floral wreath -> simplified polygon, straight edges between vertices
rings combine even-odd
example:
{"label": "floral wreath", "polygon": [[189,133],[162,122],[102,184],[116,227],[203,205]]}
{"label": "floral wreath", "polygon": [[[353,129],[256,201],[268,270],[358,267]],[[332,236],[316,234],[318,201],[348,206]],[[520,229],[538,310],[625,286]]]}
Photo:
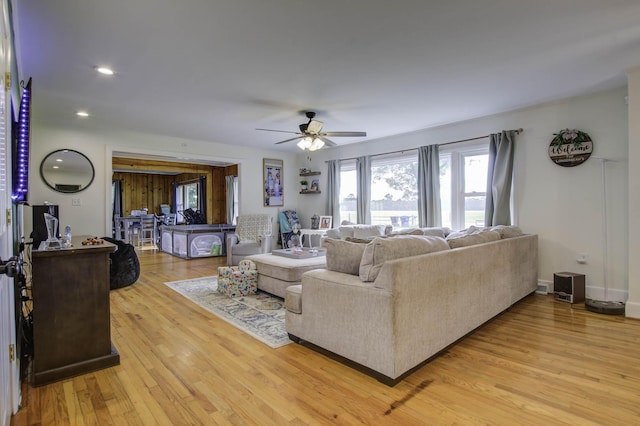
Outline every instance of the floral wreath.
{"label": "floral wreath", "polygon": [[562,130],[557,133],[554,133],[554,137],[551,144],[559,146],[572,143],[575,146],[577,146],[584,142],[590,142],[592,141],[589,135],[582,131],[574,129],[567,129]]}

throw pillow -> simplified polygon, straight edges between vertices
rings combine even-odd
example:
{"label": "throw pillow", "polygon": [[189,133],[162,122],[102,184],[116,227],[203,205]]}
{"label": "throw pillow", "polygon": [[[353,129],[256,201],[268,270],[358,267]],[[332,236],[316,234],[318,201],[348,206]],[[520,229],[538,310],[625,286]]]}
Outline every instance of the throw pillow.
{"label": "throw pillow", "polygon": [[390,225],[357,225],[353,227],[353,234],[349,236],[362,239],[366,238],[385,235],[392,229]]}
{"label": "throw pillow", "polygon": [[444,238],[448,236],[451,232],[450,228],[446,227],[424,227],[426,228],[422,228],[418,229],[422,232],[423,235],[434,236],[438,236]]}
{"label": "throw pillow", "polygon": [[401,235],[391,238],[376,238],[370,243],[366,245],[359,268],[359,275],[361,280],[366,282],[375,281],[383,265],[387,261],[412,256],[420,255],[449,249],[449,246],[443,238],[430,236],[406,235]]}
{"label": "throw pillow", "polygon": [[511,238],[523,235],[523,231],[518,227],[515,226],[497,225],[491,228],[492,231],[496,231],[500,234],[501,238]]}
{"label": "throw pillow", "polygon": [[447,236],[447,241],[451,249],[463,247],[495,241],[502,239],[500,235],[497,231],[487,230],[478,230],[470,234],[455,237],[451,238],[451,234],[448,238]]}
{"label": "throw pillow", "polygon": [[345,273],[358,276],[361,259],[366,247],[365,244],[356,243],[338,239],[327,238],[322,241],[322,246],[326,248],[326,261],[327,269],[333,271]]}

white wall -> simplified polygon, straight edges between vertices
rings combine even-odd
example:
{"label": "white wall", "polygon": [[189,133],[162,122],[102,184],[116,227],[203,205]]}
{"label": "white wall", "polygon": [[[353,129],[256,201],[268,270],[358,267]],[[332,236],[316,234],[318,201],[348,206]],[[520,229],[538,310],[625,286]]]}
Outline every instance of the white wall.
{"label": "white wall", "polygon": [[[515,158],[516,174],[516,222],[524,231],[539,234],[539,280],[552,282],[554,272],[569,271],[586,274],[587,296],[600,299],[604,297],[603,193],[601,160],[594,157],[617,160],[606,164],[608,231],[609,235],[608,296],[610,300],[626,300],[628,288],[628,185],[627,170],[628,134],[626,96],[627,88],[614,90],[425,130],[386,138],[363,144],[353,144],[311,153],[310,160],[303,154],[298,155],[298,166],[322,171],[321,189],[326,189],[326,160],[346,158],[413,148],[423,145],[447,142],[480,136],[506,129],[524,128],[524,132],[517,137]],[[547,152],[554,133],[565,128],[579,129],[588,133],[594,141],[593,157],[580,166],[567,168],[556,165],[549,159]],[[326,191],[319,195],[308,195],[297,208],[305,226],[310,225],[309,217],[315,213],[326,214]],[[587,254],[587,264],[577,264],[577,254]]]}
{"label": "white wall", "polygon": [[[267,213],[277,217],[277,207],[263,207],[262,186],[262,158],[275,158],[284,160],[284,183],[286,205],[297,205],[298,182],[295,155],[274,151],[251,149],[201,141],[179,139],[147,134],[111,131],[98,132],[86,129],[62,129],[33,119],[31,130],[31,142],[29,204],[36,205],[47,202],[59,205],[60,227],[71,226],[73,235],[88,235],[103,236],[111,234],[111,151],[119,151],[223,161],[239,164],[239,179],[240,213]],[[83,153],[92,161],[96,172],[95,179],[89,188],[76,194],[57,193],[45,185],[39,174],[40,162],[52,151],[65,148],[73,149]],[[25,207],[25,235],[28,241],[32,228],[32,209]],[[81,206],[72,206],[72,199],[79,199]]]}
{"label": "white wall", "polygon": [[[629,161],[637,165],[640,159],[640,66],[627,72],[629,92]],[[635,318],[640,318],[640,264],[636,260],[640,258],[640,228],[633,226],[628,229],[629,235],[629,245],[628,256],[635,261],[629,262],[629,299],[626,306],[626,315]],[[630,167],[628,176],[629,186],[629,200],[628,213],[629,217],[635,218],[640,210],[640,167]]]}

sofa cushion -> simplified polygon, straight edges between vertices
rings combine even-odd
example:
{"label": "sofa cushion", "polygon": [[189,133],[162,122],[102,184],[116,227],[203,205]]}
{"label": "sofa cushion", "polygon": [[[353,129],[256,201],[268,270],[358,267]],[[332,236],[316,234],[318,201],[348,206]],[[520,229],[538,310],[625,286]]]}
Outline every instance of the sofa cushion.
{"label": "sofa cushion", "polygon": [[456,236],[451,239],[451,236],[447,237],[447,241],[451,249],[463,247],[495,241],[496,241],[501,239],[500,233],[496,231],[488,230],[477,230],[477,231],[470,233],[466,235]]}
{"label": "sofa cushion", "polygon": [[511,238],[523,235],[523,231],[519,227],[515,226],[500,225],[496,225],[491,228],[492,231],[496,231],[500,234],[501,238]]}
{"label": "sofa cushion", "polygon": [[419,230],[421,230],[423,235],[430,236],[436,236],[440,237],[445,238],[451,233],[451,229],[447,227],[427,227],[423,228],[419,228]]}
{"label": "sofa cushion", "polygon": [[285,302],[285,308],[290,312],[298,314],[302,314],[302,285],[294,285],[286,287]]}
{"label": "sofa cushion", "polygon": [[390,233],[392,229],[392,225],[353,225],[353,238],[365,238],[377,236],[381,236],[386,235]]}
{"label": "sofa cushion", "polygon": [[460,237],[463,236],[469,235],[480,231],[482,229],[474,226],[469,226],[471,227],[461,230],[457,231],[453,231],[448,234],[446,238],[447,240]]}
{"label": "sofa cushion", "polygon": [[358,275],[361,261],[366,245],[337,239],[325,238],[321,245],[326,248],[326,265],[328,270],[345,273],[353,275]]}
{"label": "sofa cushion", "polygon": [[385,261],[450,249],[448,243],[441,237],[409,235],[400,235],[393,238],[376,238],[370,243],[366,245],[359,268],[359,275],[361,280],[366,282],[375,280]]}
{"label": "sofa cushion", "polygon": [[395,231],[390,232],[389,236],[406,235],[425,235],[422,230],[423,229],[415,228],[411,228],[407,229],[403,229]]}
{"label": "sofa cushion", "polygon": [[303,273],[315,269],[321,269],[326,267],[324,256],[319,256],[302,259],[297,259],[269,254],[259,254],[246,257],[257,265],[258,273],[262,276],[272,277],[279,280],[289,282],[299,282]]}
{"label": "sofa cushion", "polygon": [[333,229],[328,229],[326,232],[326,236],[329,238],[335,239],[339,239],[342,237],[338,228],[331,228]]}

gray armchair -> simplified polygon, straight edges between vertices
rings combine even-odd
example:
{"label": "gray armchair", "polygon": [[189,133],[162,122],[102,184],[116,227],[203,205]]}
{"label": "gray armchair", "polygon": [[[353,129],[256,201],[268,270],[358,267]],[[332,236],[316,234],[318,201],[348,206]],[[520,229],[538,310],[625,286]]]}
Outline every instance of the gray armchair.
{"label": "gray armchair", "polygon": [[249,255],[267,253],[271,253],[271,244],[273,229],[273,216],[266,214],[255,214],[253,215],[241,215],[237,217],[236,229],[234,234],[228,234],[226,242],[227,262],[227,266],[238,265],[243,258]]}

